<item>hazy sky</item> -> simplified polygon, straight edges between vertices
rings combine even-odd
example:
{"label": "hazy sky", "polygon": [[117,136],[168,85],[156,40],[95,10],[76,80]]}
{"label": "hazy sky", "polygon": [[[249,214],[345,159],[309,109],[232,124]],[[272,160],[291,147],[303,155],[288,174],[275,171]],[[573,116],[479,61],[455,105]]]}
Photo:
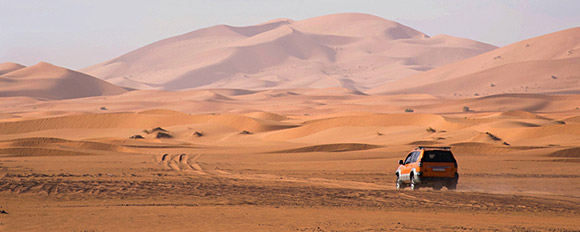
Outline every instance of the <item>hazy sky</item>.
{"label": "hazy sky", "polygon": [[16,62],[25,65],[31,65],[43,61],[74,69],[78,69],[110,59],[153,42],[169,37],[189,32],[200,28],[221,24],[238,26],[253,25],[277,18],[287,18],[299,20],[333,13],[350,12],[369,13],[404,24],[429,35],[445,34],[477,40],[499,46],[503,46],[517,41],[568,28],[580,26],[580,0],[511,1],[505,0],[488,1],[460,0],[421,1],[403,0],[390,1],[382,0],[188,0],[0,0],[0,62]]}

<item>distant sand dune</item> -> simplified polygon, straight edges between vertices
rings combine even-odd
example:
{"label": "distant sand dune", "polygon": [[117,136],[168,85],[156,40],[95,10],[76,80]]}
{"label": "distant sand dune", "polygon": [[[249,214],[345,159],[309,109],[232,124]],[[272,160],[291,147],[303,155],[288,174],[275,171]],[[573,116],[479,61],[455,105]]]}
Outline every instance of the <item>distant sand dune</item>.
{"label": "distant sand dune", "polygon": [[503,112],[499,115],[504,116],[508,116],[515,117],[523,119],[534,119],[551,120],[549,118],[532,113],[525,111],[506,111],[508,112]]}
{"label": "distant sand dune", "polygon": [[483,96],[492,94],[511,93],[576,93],[580,92],[580,48],[580,26],[521,41],[457,62],[446,65],[393,82],[385,84],[367,92],[375,94],[417,93],[426,93],[441,96]]}
{"label": "distant sand dune", "polygon": [[559,150],[548,155],[548,156],[553,157],[563,157],[576,158],[580,158],[580,148],[567,148],[569,149],[565,149]]}
{"label": "distant sand dune", "polygon": [[88,75],[42,62],[32,66],[18,69],[0,76],[0,97],[4,97],[23,96],[42,99],[50,99],[55,100],[77,98],[97,96],[121,94],[127,92],[127,90]]}
{"label": "distant sand dune", "polygon": [[362,150],[366,150],[373,149],[381,147],[380,146],[368,144],[350,143],[341,143],[337,144],[327,144],[312,146],[302,147],[300,148],[276,151],[272,153],[296,153],[317,152],[342,152]]}
{"label": "distant sand dune", "polygon": [[75,141],[57,138],[44,137],[22,138],[20,139],[0,141],[0,144],[7,144],[3,146],[25,148],[54,148],[59,149],[61,148],[89,150],[109,151],[122,152],[134,152],[134,150],[132,149],[117,145],[110,144],[90,141]]}
{"label": "distant sand dune", "polygon": [[46,148],[42,148],[30,147],[32,148],[24,147],[16,147],[12,148],[0,148],[0,157],[20,157],[43,156],[80,156],[95,155],[89,152],[81,151],[74,151],[59,149]]}
{"label": "distant sand dune", "polygon": [[569,123],[569,122],[574,123],[580,123],[580,116],[574,116],[576,117],[571,117],[563,120],[564,122]]}
{"label": "distant sand dune", "polygon": [[244,115],[249,117],[262,119],[266,120],[277,121],[283,121],[288,119],[288,117],[281,115],[276,114],[268,112],[254,112],[245,114]]}
{"label": "distant sand dune", "polygon": [[519,150],[510,147],[493,144],[478,142],[463,142],[459,143],[455,143],[450,145],[454,153],[461,154],[500,154],[508,152],[513,152]]}
{"label": "distant sand dune", "polygon": [[[126,128],[147,129],[161,126],[165,127],[178,125],[191,124],[211,123],[229,127],[239,130],[246,130],[256,132],[267,131],[295,127],[295,125],[280,122],[242,116],[236,115],[190,115],[181,113],[163,114],[151,114],[150,110],[148,113],[141,113],[137,114],[129,113],[89,114],[65,116],[0,123],[0,133],[5,134],[14,134],[49,130],[73,128],[93,129],[104,128]],[[152,112],[161,112],[158,110]],[[166,113],[169,111],[160,111]]]}
{"label": "distant sand dune", "polygon": [[431,146],[440,144],[440,142],[435,141],[421,140],[417,140],[419,141],[414,141],[410,143],[407,144],[409,145],[426,146]]}
{"label": "distant sand dune", "polygon": [[379,126],[383,127],[394,126],[417,126],[432,127],[444,129],[465,127],[466,125],[448,122],[444,117],[436,115],[422,114],[370,114],[368,115],[336,117],[309,121],[305,122],[301,127],[285,130],[268,135],[268,139],[289,139],[302,137],[333,128],[344,127],[348,126],[355,127],[375,127]]}

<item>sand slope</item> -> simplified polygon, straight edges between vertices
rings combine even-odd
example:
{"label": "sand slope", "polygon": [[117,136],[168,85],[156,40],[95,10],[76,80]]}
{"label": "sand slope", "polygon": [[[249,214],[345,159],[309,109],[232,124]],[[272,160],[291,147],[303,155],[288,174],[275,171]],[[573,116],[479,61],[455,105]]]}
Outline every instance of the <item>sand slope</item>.
{"label": "sand slope", "polygon": [[367,93],[427,93],[436,95],[455,96],[468,96],[504,93],[544,93],[548,92],[557,93],[576,93],[580,91],[580,27],[577,27],[521,41],[468,59],[441,67],[372,89]]}
{"label": "sand slope", "polygon": [[438,66],[476,55],[494,49],[494,46],[466,39],[442,35],[430,37],[409,27],[371,15],[363,14],[334,14],[298,21],[280,19],[253,26],[237,27],[222,25],[201,29],[193,32],[159,41],[116,58],[81,70],[81,71],[121,86],[143,89],[159,89],[174,90],[194,88],[236,88],[245,89],[300,88],[306,87],[317,88],[340,87],[363,91],[383,83],[428,70]]}
{"label": "sand slope", "polygon": [[161,126],[165,127],[169,126],[193,124],[200,124],[209,123],[218,126],[223,126],[235,129],[240,131],[245,130],[252,132],[255,131],[264,131],[275,130],[294,127],[292,124],[256,118],[252,118],[238,115],[191,115],[177,112],[169,114],[172,111],[160,110],[155,111],[146,111],[142,113],[121,113],[99,114],[90,114],[63,116],[0,123],[0,134],[13,134],[52,130],[67,129],[90,129],[125,128],[133,128],[140,132],[142,130]]}
{"label": "sand slope", "polygon": [[66,99],[108,95],[115,95],[127,92],[125,89],[106,82],[85,74],[52,65],[47,63],[42,62],[32,66],[18,69],[0,76],[0,97],[24,96],[28,97],[44,99]]}
{"label": "sand slope", "polygon": [[1,63],[0,66],[0,75],[1,75],[14,71],[24,68],[25,68],[25,66],[15,63],[5,62],[7,63]]}

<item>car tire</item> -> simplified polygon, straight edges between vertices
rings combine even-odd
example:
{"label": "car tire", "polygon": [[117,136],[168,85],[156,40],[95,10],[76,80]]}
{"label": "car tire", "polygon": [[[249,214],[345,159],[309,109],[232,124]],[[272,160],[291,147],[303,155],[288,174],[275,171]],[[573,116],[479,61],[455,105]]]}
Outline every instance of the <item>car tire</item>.
{"label": "car tire", "polygon": [[413,190],[418,190],[420,188],[418,183],[415,183],[415,181],[413,175],[415,174],[411,173],[410,180],[410,189]]}
{"label": "car tire", "polygon": [[455,173],[455,178],[453,182],[447,184],[446,186],[448,190],[456,190],[457,188],[458,181],[459,177],[458,173]]}
{"label": "car tire", "polygon": [[451,183],[453,184],[449,184],[446,186],[448,190],[456,190],[457,186],[457,183]]}
{"label": "car tire", "polygon": [[396,190],[401,190],[405,188],[405,186],[401,179],[400,179],[399,175],[397,175],[396,186]]}

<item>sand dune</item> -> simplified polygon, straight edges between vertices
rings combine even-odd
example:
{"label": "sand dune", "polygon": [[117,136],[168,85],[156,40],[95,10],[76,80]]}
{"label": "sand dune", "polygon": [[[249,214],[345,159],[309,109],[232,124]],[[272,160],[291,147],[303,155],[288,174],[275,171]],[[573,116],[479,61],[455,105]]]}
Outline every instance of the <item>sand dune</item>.
{"label": "sand dune", "polygon": [[564,122],[569,123],[580,123],[580,116],[574,116],[576,117],[571,117],[563,120]]}
{"label": "sand dune", "polygon": [[252,132],[260,132],[295,127],[295,125],[281,122],[235,115],[192,115],[163,110],[155,110],[142,112],[137,114],[133,113],[88,114],[55,117],[0,123],[0,134],[15,134],[39,131],[66,129],[94,129],[117,128],[133,128],[141,130],[158,127],[164,127],[180,125],[209,123],[236,129],[240,131],[245,130]]}
{"label": "sand dune", "polygon": [[551,120],[549,118],[532,113],[525,111],[519,110],[515,110],[513,111],[508,111],[500,113],[501,116],[515,117],[519,118],[528,119],[536,119]]}
{"label": "sand dune", "polygon": [[434,69],[427,72],[408,77],[399,81],[383,85],[368,91],[368,93],[378,94],[391,93],[425,93],[442,96],[478,96],[502,93],[578,93],[580,89],[580,38],[580,28],[569,29],[521,41],[471,58]]}
{"label": "sand dune", "polygon": [[136,151],[130,148],[112,144],[89,141],[75,141],[57,138],[47,137],[30,137],[26,138],[0,141],[0,156],[7,157],[22,157],[45,156],[83,156],[105,154],[111,152],[124,152],[131,153]]}
{"label": "sand dune", "polygon": [[285,150],[274,152],[275,153],[295,153],[316,152],[342,152],[362,150],[366,150],[373,149],[381,147],[380,146],[368,144],[350,143],[343,143],[339,144],[325,144],[298,148]]}
{"label": "sand dune", "polygon": [[16,63],[5,62],[7,63],[1,63],[0,66],[0,76],[10,72],[18,70],[27,67]]}
{"label": "sand dune", "polygon": [[576,147],[577,148],[571,148],[559,150],[548,155],[548,156],[553,157],[561,157],[576,158],[580,158],[580,148]]}
{"label": "sand dune", "polygon": [[139,112],[137,113],[140,114],[144,114],[161,115],[185,115],[184,113],[172,110],[164,109],[150,109],[152,110],[147,110]]}
{"label": "sand dune", "polygon": [[77,149],[85,151],[88,150],[106,151],[117,152],[135,152],[132,149],[116,145],[104,143],[89,141],[75,141],[57,138],[43,137],[28,137],[30,138],[25,138],[10,140],[0,141],[0,147],[25,148],[42,148],[65,149]]}
{"label": "sand dune", "polygon": [[98,79],[85,74],[41,62],[33,66],[18,69],[0,76],[0,97],[24,96],[42,99],[66,99],[88,97],[94,96],[113,95],[121,94],[128,91],[119,87]]}
{"label": "sand dune", "polygon": [[336,36],[353,37],[383,37],[392,40],[401,39],[422,38],[426,37],[426,35],[418,31],[395,22],[386,20],[376,16],[364,14],[357,14],[352,13],[348,14],[335,14],[307,19],[292,23],[298,28],[306,32],[317,34],[323,34]]}
{"label": "sand dune", "polygon": [[268,112],[251,112],[253,113],[249,113],[245,114],[245,116],[267,120],[278,121],[283,121],[288,119],[288,117],[281,115],[276,114]]}
{"label": "sand dune", "polygon": [[[267,136],[268,139],[284,140],[297,138],[307,136],[327,130],[332,130],[343,127],[345,128],[352,127],[368,127],[370,132],[376,135],[377,127],[391,127],[414,126],[427,128],[430,127],[434,127],[442,129],[457,128],[464,126],[462,125],[449,122],[443,117],[437,115],[419,114],[368,114],[364,115],[335,117],[319,119],[318,120],[306,121],[301,127],[286,130],[279,132],[275,132]],[[348,136],[351,134],[347,132],[343,135]],[[335,135],[336,131],[330,133]],[[342,136],[334,135],[337,137],[342,137]]]}
{"label": "sand dune", "polygon": [[374,16],[363,14],[335,14],[298,21],[286,20],[276,20],[255,26],[237,27],[222,25],[202,29],[154,43],[106,62],[82,69],[82,71],[121,86],[142,89],[158,89],[175,90],[197,88],[284,89],[307,87],[318,88],[339,87],[363,91],[383,83],[428,70],[438,66],[466,58],[494,49],[494,46],[465,39],[442,35],[431,37],[403,25]]}
{"label": "sand dune", "polygon": [[34,147],[32,148],[0,148],[0,157],[20,157],[43,156],[81,156],[94,155],[88,152],[82,151],[73,151],[61,149],[39,148]]}
{"label": "sand dune", "polygon": [[469,155],[478,154],[505,154],[505,153],[518,151],[520,149],[511,148],[511,147],[492,144],[488,143],[478,142],[463,142],[459,143],[450,144],[454,152],[458,154],[471,154]]}

